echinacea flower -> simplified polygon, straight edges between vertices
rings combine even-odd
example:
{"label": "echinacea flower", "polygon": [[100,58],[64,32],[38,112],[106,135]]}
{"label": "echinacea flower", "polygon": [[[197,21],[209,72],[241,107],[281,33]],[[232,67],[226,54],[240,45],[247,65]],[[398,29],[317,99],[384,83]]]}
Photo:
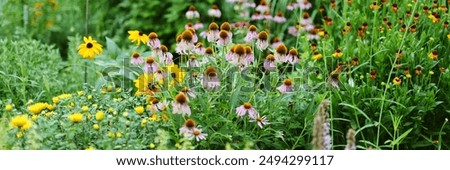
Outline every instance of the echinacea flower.
{"label": "echinacea flower", "polygon": [[395,85],[399,85],[403,82],[402,81],[399,77],[395,77],[393,80],[393,84]]}
{"label": "echinacea flower", "polygon": [[132,54],[131,63],[135,65],[139,65],[143,63],[144,62],[141,56],[138,52],[135,52]]}
{"label": "echinacea flower", "polygon": [[202,42],[197,42],[197,43],[194,50],[197,55],[204,55],[205,53],[206,48],[204,47]]}
{"label": "echinacea flower", "polygon": [[272,54],[268,54],[270,55],[267,55],[263,64],[264,69],[270,71],[274,70],[276,69],[275,58]]}
{"label": "echinacea flower", "polygon": [[196,56],[192,55],[188,61],[187,62],[187,67],[189,68],[193,68],[200,67],[200,63],[199,62],[196,58]]}
{"label": "echinacea flower", "polygon": [[195,6],[191,5],[186,13],[186,18],[188,19],[192,19],[199,18],[200,16],[199,12],[196,10]]}
{"label": "echinacea flower", "polygon": [[255,25],[250,25],[248,29],[247,33],[244,39],[245,42],[249,43],[258,38],[257,28]]}
{"label": "echinacea flower", "polygon": [[310,0],[297,0],[297,1],[299,8],[303,10],[307,10],[311,8],[312,6],[312,4],[308,1]]}
{"label": "echinacea flower", "polygon": [[94,59],[94,57],[102,52],[102,45],[100,45],[95,39],[94,41],[90,35],[88,38],[84,37],[83,38],[84,43],[80,44],[78,48],[78,54],[82,56],[85,59]]}
{"label": "echinacea flower", "polygon": [[180,93],[176,95],[173,102],[172,101],[173,113],[176,114],[183,114],[183,115],[187,114],[189,116],[191,114],[191,110],[188,104],[188,102],[189,102],[187,97],[184,93]]}
{"label": "echinacea flower", "polygon": [[221,12],[217,5],[213,5],[211,8],[211,9],[208,10],[208,15],[215,18],[220,18],[222,13]]}
{"label": "echinacea flower", "polygon": [[152,49],[156,49],[161,47],[161,44],[157,34],[155,32],[151,32],[148,36],[148,41],[146,41],[147,45]]}
{"label": "echinacea flower", "polygon": [[287,49],[287,48],[283,43],[279,45],[275,48],[275,53],[274,58],[275,56],[275,61],[281,63],[287,62],[287,60],[286,56],[288,52]]}
{"label": "echinacea flower", "polygon": [[187,135],[192,132],[193,132],[193,131],[196,127],[196,122],[192,119],[190,118],[186,120],[184,124],[179,130],[179,134],[182,135]]}
{"label": "echinacea flower", "polygon": [[294,64],[297,63],[299,59],[298,56],[298,52],[297,50],[293,48],[294,49],[289,50],[287,57],[286,55],[286,59],[290,64]]}
{"label": "echinacea flower", "polygon": [[83,118],[83,114],[79,113],[74,113],[70,115],[69,114],[68,118],[71,122],[76,123],[77,123],[81,122]]}
{"label": "echinacea flower", "polygon": [[161,45],[159,49],[156,53],[159,58],[159,61],[163,62],[164,64],[169,65],[173,64],[173,57],[172,53],[169,52],[167,46],[163,45]]}
{"label": "echinacea flower", "polygon": [[256,44],[259,50],[262,51],[266,49],[269,45],[268,38],[269,40],[269,36],[267,32],[265,31],[261,31],[260,33],[259,31],[258,38]]}
{"label": "echinacea flower", "polygon": [[212,22],[209,26],[208,28],[207,39],[208,42],[216,42],[219,38],[219,26],[214,22]]}
{"label": "echinacea flower", "polygon": [[253,118],[249,121],[252,122],[256,122],[258,126],[262,129],[264,125],[268,125],[270,124],[266,117],[267,116],[263,116],[261,117],[258,115],[257,117],[253,119]]}
{"label": "echinacea flower", "polygon": [[219,33],[219,38],[217,42],[217,45],[222,46],[226,46],[231,43],[231,38],[228,33],[229,32],[225,30],[221,30]]}
{"label": "echinacea flower", "polygon": [[136,42],[138,46],[139,44],[140,46],[140,43],[146,44],[149,39],[149,37],[147,35],[140,31],[134,30],[130,31],[128,31],[129,37],[128,37],[131,41],[132,43]]}
{"label": "echinacea flower", "polygon": [[187,133],[190,135],[188,135],[189,137],[187,138],[195,138],[197,142],[201,141],[202,140],[207,139],[205,138],[209,135],[204,133],[203,133],[201,129],[195,128],[191,131]]}
{"label": "echinacea flower", "polygon": [[219,80],[217,72],[215,68],[211,66],[210,66],[205,70],[205,74],[204,74],[202,83],[203,87],[209,90],[218,90],[220,87],[220,80]]}
{"label": "echinacea flower", "polygon": [[194,94],[191,89],[188,87],[183,87],[180,91],[180,93],[183,93],[187,96],[194,98],[196,98],[195,92]]}
{"label": "echinacea flower", "polygon": [[262,13],[266,11],[270,10],[270,9],[267,2],[265,0],[261,0],[258,6],[257,5],[255,10]]}
{"label": "echinacea flower", "polygon": [[233,34],[231,30],[232,27],[231,27],[230,23],[227,22],[223,22],[220,27],[221,32],[223,30],[227,31],[228,35],[230,38],[230,40],[233,36]]}
{"label": "echinacea flower", "polygon": [[298,8],[298,5],[296,3],[290,2],[287,7],[286,9],[289,11],[292,11]]}
{"label": "echinacea flower", "polygon": [[285,79],[283,82],[283,84],[277,88],[280,92],[284,94],[284,93],[293,92],[294,90],[292,84],[293,84],[291,79]]}
{"label": "echinacea flower", "polygon": [[22,131],[28,130],[32,126],[32,122],[28,117],[28,116],[24,114],[25,115],[21,115],[15,116],[11,119],[10,124],[12,127],[20,129]]}
{"label": "echinacea flower", "polygon": [[147,59],[146,57],[146,62],[144,66],[144,72],[147,73],[153,73],[157,72],[158,68],[158,64],[156,62],[153,57],[148,57]]}
{"label": "echinacea flower", "polygon": [[189,29],[184,31],[183,32],[180,37],[180,41],[176,44],[176,49],[177,53],[184,55],[192,53],[195,47],[194,42],[194,35]]}
{"label": "echinacea flower", "polygon": [[251,20],[260,20],[264,19],[264,16],[260,14],[261,13],[257,11],[252,15]]}
{"label": "echinacea flower", "polygon": [[278,23],[282,23],[286,22],[286,18],[284,17],[282,12],[280,10],[274,18],[273,17],[274,22]]}
{"label": "echinacea flower", "polygon": [[236,112],[238,116],[242,117],[246,115],[247,111],[249,116],[251,118],[256,118],[257,113],[258,114],[256,110],[252,107],[251,103],[247,102],[244,102],[244,104],[236,108]]}

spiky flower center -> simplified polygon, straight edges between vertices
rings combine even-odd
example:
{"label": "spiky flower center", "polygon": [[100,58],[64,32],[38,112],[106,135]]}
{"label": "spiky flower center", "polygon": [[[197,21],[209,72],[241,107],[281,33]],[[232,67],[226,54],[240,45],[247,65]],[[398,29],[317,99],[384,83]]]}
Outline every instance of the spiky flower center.
{"label": "spiky flower center", "polygon": [[282,54],[286,54],[287,52],[287,47],[283,44],[279,44],[281,45],[277,46],[276,51],[277,53]]}
{"label": "spiky flower center", "polygon": [[292,84],[292,80],[290,79],[286,79],[285,78],[284,83],[286,86],[291,86]]}
{"label": "spiky flower center", "polygon": [[263,40],[267,40],[268,38],[268,33],[265,31],[261,31],[258,35],[258,39]]}
{"label": "spiky flower center", "polygon": [[150,40],[151,39],[155,39],[159,37],[158,36],[155,32],[151,32],[149,35]]}
{"label": "spiky flower center", "polygon": [[133,58],[137,58],[141,55],[139,53],[135,52],[134,52],[132,56]]}
{"label": "spiky flower center", "polygon": [[87,43],[86,47],[88,48],[92,48],[93,46],[93,44],[91,43]]}
{"label": "spiky flower center", "polygon": [[151,57],[147,58],[146,59],[146,63],[151,64],[155,62],[155,60]]}
{"label": "spiky flower center", "polygon": [[252,106],[251,103],[247,102],[246,101],[243,105],[245,109],[249,109],[253,107]]}
{"label": "spiky flower center", "polygon": [[217,76],[216,69],[214,67],[210,66],[206,69],[205,74],[206,76],[211,77],[216,77]]}
{"label": "spiky flower center", "polygon": [[194,128],[196,126],[196,122],[195,121],[191,119],[187,119],[185,122],[185,126],[190,129]]}
{"label": "spiky flower center", "polygon": [[239,44],[235,46],[234,51],[237,55],[244,55],[246,52],[246,50],[244,46]]}
{"label": "spiky flower center", "polygon": [[180,93],[176,95],[175,98],[176,102],[181,103],[179,104],[183,104],[187,102],[187,98],[185,94],[181,93]]}

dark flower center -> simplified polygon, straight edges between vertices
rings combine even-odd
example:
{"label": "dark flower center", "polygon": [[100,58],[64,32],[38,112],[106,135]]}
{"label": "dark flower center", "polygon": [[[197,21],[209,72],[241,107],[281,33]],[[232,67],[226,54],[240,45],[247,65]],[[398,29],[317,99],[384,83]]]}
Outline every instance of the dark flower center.
{"label": "dark flower center", "polygon": [[93,44],[91,43],[87,43],[86,47],[88,48],[92,48],[93,46]]}

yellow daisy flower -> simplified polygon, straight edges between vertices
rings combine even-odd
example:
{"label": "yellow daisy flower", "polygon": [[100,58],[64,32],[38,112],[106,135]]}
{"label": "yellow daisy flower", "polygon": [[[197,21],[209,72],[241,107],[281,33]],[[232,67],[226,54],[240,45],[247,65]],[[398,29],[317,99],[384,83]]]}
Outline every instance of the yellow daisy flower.
{"label": "yellow daisy flower", "polygon": [[78,53],[85,59],[94,59],[94,57],[102,52],[102,45],[101,45],[95,40],[93,40],[91,36],[87,37],[89,38],[83,37],[84,43],[80,44],[78,48]]}
{"label": "yellow daisy flower", "polygon": [[323,58],[322,54],[321,54],[318,52],[314,52],[312,59],[315,60],[319,60]]}
{"label": "yellow daisy flower", "polygon": [[24,131],[30,128],[31,128],[32,124],[31,120],[29,119],[27,115],[20,115],[13,117],[10,122],[10,125],[13,127],[19,128],[20,130]]}
{"label": "yellow daisy flower", "polygon": [[135,42],[138,44],[136,45],[140,45],[141,42],[145,44],[149,39],[149,37],[145,34],[142,33],[142,32],[135,30],[131,31],[128,31],[129,35],[129,37],[128,37],[131,41],[132,42],[134,43]]}

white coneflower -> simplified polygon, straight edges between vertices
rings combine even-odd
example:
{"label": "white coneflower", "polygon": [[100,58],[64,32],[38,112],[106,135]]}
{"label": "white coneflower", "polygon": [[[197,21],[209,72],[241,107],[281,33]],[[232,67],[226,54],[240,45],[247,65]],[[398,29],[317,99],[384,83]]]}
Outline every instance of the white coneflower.
{"label": "white coneflower", "polygon": [[265,31],[261,31],[260,33],[259,31],[258,38],[256,44],[258,49],[261,51],[265,50],[269,45],[269,40],[268,42],[269,37],[268,33]]}
{"label": "white coneflower", "polygon": [[168,50],[167,46],[163,45],[161,45],[160,48],[156,49],[156,56],[160,59],[158,60],[166,64],[167,65],[169,65],[173,63],[173,56]]}
{"label": "white coneflower", "polygon": [[191,139],[195,138],[197,142],[201,141],[202,140],[207,139],[205,138],[209,135],[207,134],[202,132],[202,130],[197,128],[194,128],[193,130],[189,132],[188,138]]}
{"label": "white coneflower", "polygon": [[330,130],[329,113],[328,115],[329,99],[328,101],[327,99],[322,101],[317,112],[314,120],[313,133],[313,140],[312,142],[314,149],[321,150],[330,150],[331,148],[331,141]]}
{"label": "white coneflower", "polygon": [[313,24],[312,23],[312,18],[310,18],[309,13],[305,12],[303,12],[301,22],[300,20],[300,24],[304,26],[309,25]]}
{"label": "white coneflower", "polygon": [[188,118],[190,119],[187,119],[183,125],[179,130],[179,134],[183,136],[183,135],[187,135],[193,131],[196,127],[196,122],[192,119]]}
{"label": "white coneflower", "polygon": [[282,23],[286,22],[286,18],[284,17],[282,12],[280,10],[274,18],[273,17],[274,22],[278,23]]}
{"label": "white coneflower", "polygon": [[235,49],[237,45],[232,45],[234,46],[231,46],[230,50],[226,53],[225,58],[226,60],[231,62],[235,56]]}
{"label": "white coneflower", "polygon": [[256,7],[256,3],[252,1],[248,1],[243,4],[245,7],[251,8],[255,8]]}
{"label": "white coneflower", "polygon": [[254,118],[251,118],[250,122],[256,122],[258,126],[262,129],[264,125],[268,125],[270,124],[269,121],[268,121],[266,116],[264,116],[260,117],[259,114]]}
{"label": "white coneflower", "polygon": [[219,26],[214,22],[212,22],[209,26],[208,35],[207,33],[207,38],[208,42],[216,42],[219,38]]}
{"label": "white coneflower", "polygon": [[219,18],[220,18],[222,13],[221,12],[217,5],[214,5],[211,7],[212,8],[208,10],[208,15],[212,17]]}
{"label": "white coneflower", "polygon": [[252,41],[258,38],[257,27],[254,25],[250,25],[248,29],[247,33],[244,39],[245,42],[249,43],[254,42]]}
{"label": "white coneflower", "polygon": [[186,13],[186,17],[187,19],[191,19],[200,18],[200,14],[199,13],[196,9],[195,6],[191,5]]}
{"label": "white coneflower", "polygon": [[356,148],[355,141],[356,143],[355,135],[355,131],[353,129],[349,129],[346,136],[347,142],[347,146],[346,144],[345,150],[356,150]]}
{"label": "white coneflower", "polygon": [[288,28],[288,34],[295,36],[298,36],[298,31],[297,26],[291,26],[289,27]]}

